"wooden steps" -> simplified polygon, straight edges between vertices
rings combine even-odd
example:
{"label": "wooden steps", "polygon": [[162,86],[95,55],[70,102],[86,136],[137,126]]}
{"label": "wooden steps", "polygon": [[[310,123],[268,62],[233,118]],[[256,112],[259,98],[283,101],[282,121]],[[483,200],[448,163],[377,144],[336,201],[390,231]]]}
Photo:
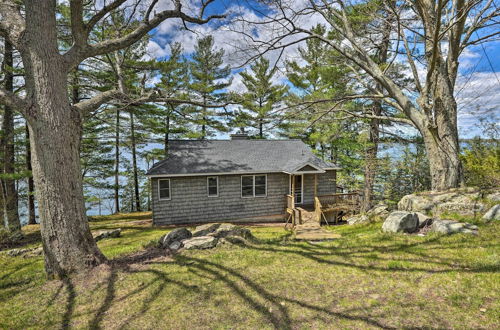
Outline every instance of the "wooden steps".
{"label": "wooden steps", "polygon": [[296,225],[294,228],[295,238],[296,240],[317,241],[329,240],[336,239],[341,237],[341,235],[334,233],[322,228],[315,212],[311,212],[298,207],[299,213],[300,211],[301,224]]}

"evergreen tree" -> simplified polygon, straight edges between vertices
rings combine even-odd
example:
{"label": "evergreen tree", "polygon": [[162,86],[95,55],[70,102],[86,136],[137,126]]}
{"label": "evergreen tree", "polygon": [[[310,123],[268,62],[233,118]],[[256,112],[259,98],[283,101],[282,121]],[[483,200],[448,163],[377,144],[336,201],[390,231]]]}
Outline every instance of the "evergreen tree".
{"label": "evergreen tree", "polygon": [[239,112],[240,120],[239,126],[243,123],[257,130],[257,136],[261,139],[265,137],[264,131],[267,130],[265,126],[271,124],[270,131],[273,127],[277,127],[281,117],[276,108],[282,105],[288,89],[285,85],[273,84],[272,80],[276,73],[276,68],[270,68],[269,60],[261,56],[250,68],[251,72],[244,71],[240,74],[243,79],[242,81],[247,90],[242,96],[242,104],[244,111]]}
{"label": "evergreen tree", "polygon": [[203,139],[215,135],[216,132],[227,130],[222,120],[223,116],[228,116],[228,114],[213,106],[227,99],[227,94],[223,90],[232,84],[229,78],[231,71],[229,66],[223,66],[223,62],[224,50],[214,48],[214,41],[212,36],[207,36],[202,38],[198,39],[190,65],[191,80],[189,86],[190,93],[197,99],[201,101],[199,106],[189,107],[194,124],[202,129],[195,137],[199,137]]}
{"label": "evergreen tree", "polygon": [[[288,78],[296,92],[288,97],[289,109],[285,116],[285,120],[283,126],[288,136],[300,138],[310,145],[318,155],[340,165],[345,170],[340,172],[338,178],[339,185],[351,189],[357,189],[361,187],[360,176],[363,159],[362,154],[363,149],[361,132],[363,124],[342,114],[340,110],[354,110],[356,106],[353,102],[337,102],[336,100],[351,93],[350,88],[352,83],[348,68],[343,61],[340,61],[337,53],[316,38],[306,41],[306,47],[299,47],[300,61],[288,61],[286,65]],[[327,38],[335,38],[320,24],[313,28],[314,32]]]}
{"label": "evergreen tree", "polygon": [[[163,150],[165,155],[168,153],[168,145],[171,138],[185,136],[189,131],[189,122],[185,114],[186,106],[178,103],[170,102],[166,102],[163,104],[159,104],[155,107],[150,107],[147,118],[143,116],[142,120],[145,125],[148,126],[152,133],[162,136],[160,139],[164,146]],[[183,49],[180,43],[174,43],[170,45],[171,53],[170,57],[166,60],[155,63],[155,72],[160,77],[160,81],[155,87],[161,91],[166,97],[181,100],[189,98],[186,91],[189,81],[189,71],[188,64],[182,55]]]}

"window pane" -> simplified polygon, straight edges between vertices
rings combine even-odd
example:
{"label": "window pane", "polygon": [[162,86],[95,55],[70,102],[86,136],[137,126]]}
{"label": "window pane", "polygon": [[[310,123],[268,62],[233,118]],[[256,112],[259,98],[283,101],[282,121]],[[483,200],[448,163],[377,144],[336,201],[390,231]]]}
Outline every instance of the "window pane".
{"label": "window pane", "polygon": [[255,196],[265,196],[266,194],[266,186],[264,185],[256,185],[255,188]]}
{"label": "window pane", "polygon": [[255,185],[265,185],[266,183],[266,176],[264,175],[258,175],[260,176],[255,176]]}
{"label": "window pane", "polygon": [[253,186],[253,176],[243,176],[242,179],[242,186]]}
{"label": "window pane", "polygon": [[211,196],[216,196],[218,195],[218,191],[217,186],[210,186],[208,189],[208,195]]}
{"label": "window pane", "polygon": [[159,180],[159,184],[160,190],[165,189],[169,189],[170,187],[170,180]]}
{"label": "window pane", "polygon": [[162,199],[170,199],[170,180],[160,180],[159,183],[159,198]]}
{"label": "window pane", "polygon": [[248,197],[253,196],[253,186],[243,186],[242,189],[242,196],[244,197]]}
{"label": "window pane", "polygon": [[208,186],[211,187],[217,186],[217,178],[213,177],[209,177],[211,178],[208,178]]}

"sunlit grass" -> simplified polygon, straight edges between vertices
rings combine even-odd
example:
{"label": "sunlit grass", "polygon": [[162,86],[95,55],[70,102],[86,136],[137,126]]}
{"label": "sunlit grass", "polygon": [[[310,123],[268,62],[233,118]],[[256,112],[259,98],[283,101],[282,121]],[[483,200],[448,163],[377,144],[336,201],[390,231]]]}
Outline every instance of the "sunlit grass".
{"label": "sunlit grass", "polygon": [[144,244],[159,237],[171,229],[153,228],[148,223],[139,221],[143,215],[127,215],[126,221],[118,216],[91,222],[91,228],[122,228],[122,238],[103,240],[97,243],[108,258],[122,261],[118,267],[102,267],[89,275],[64,282],[45,282],[42,257],[30,258],[0,256],[0,328],[59,328],[63,327],[86,328],[225,328],[367,328],[374,327],[397,328],[496,328],[500,317],[500,271],[499,223],[481,224],[478,236],[460,234],[450,236],[430,235],[426,236],[385,234],[380,231],[381,224],[350,226],[331,226],[326,228],[342,235],[341,239],[313,244],[293,241],[287,231],[279,227],[251,227],[259,242],[246,247],[228,247],[199,251],[186,251],[174,257],[158,257],[145,262],[134,262],[131,253],[141,253]]}

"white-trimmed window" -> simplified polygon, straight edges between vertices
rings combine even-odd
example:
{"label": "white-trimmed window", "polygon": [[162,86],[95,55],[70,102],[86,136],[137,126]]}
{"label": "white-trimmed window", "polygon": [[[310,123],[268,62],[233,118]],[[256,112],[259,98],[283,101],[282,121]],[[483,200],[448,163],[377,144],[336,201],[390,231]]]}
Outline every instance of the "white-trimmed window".
{"label": "white-trimmed window", "polygon": [[212,177],[207,177],[207,187],[208,197],[218,197],[219,193],[218,184],[218,177],[216,176]]}
{"label": "white-trimmed window", "polygon": [[158,190],[159,200],[170,200],[171,198],[171,186],[170,179],[159,179],[158,182]]}
{"label": "white-trimmed window", "polygon": [[241,196],[245,198],[254,197],[263,197],[267,196],[267,175],[242,175],[241,178]]}

